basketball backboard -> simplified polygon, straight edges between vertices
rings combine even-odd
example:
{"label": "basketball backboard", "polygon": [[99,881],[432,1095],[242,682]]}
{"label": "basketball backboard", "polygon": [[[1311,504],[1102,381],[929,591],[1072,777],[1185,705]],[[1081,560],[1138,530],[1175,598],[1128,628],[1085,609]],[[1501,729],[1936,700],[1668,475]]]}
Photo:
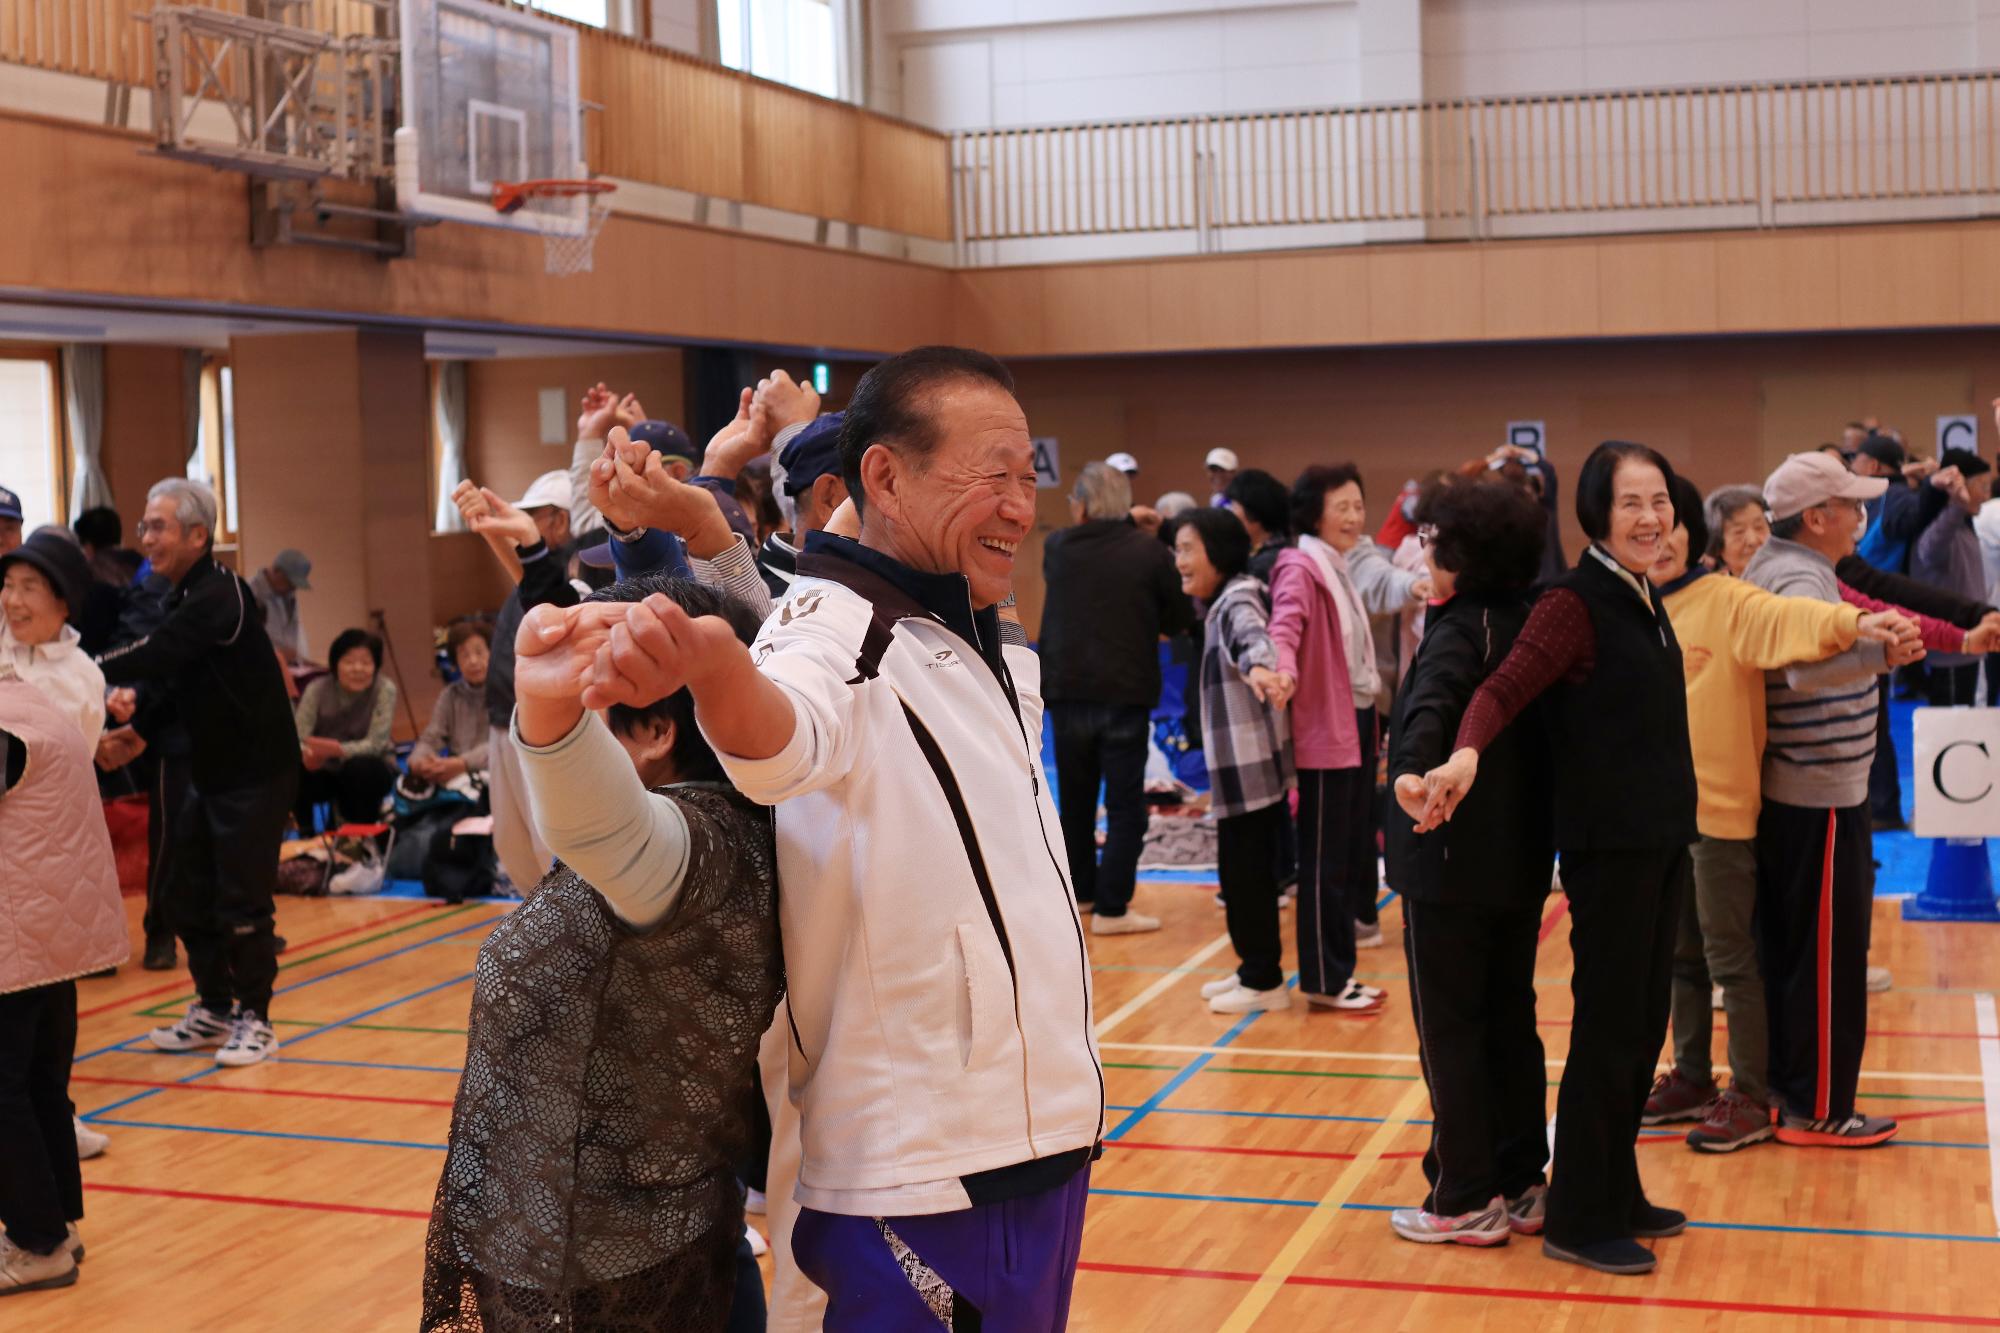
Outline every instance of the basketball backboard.
{"label": "basketball backboard", "polygon": [[492,206],[495,183],[586,176],[579,95],[577,33],[563,25],[482,0],[401,0],[403,123],[394,136],[398,206],[408,214],[522,230],[584,230],[590,203],[581,197],[534,198],[516,212],[502,215]]}

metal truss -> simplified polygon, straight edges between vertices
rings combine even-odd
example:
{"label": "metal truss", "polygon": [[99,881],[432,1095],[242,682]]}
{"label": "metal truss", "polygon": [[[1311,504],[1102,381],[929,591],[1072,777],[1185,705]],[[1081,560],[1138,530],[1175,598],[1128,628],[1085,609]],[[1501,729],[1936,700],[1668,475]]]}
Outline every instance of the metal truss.
{"label": "metal truss", "polygon": [[[153,113],[157,152],[268,178],[374,181],[393,176],[392,148],[399,83],[399,44],[392,36],[338,36],[304,27],[192,5],[163,5],[150,14],[155,50]],[[230,136],[219,134],[225,117]]]}

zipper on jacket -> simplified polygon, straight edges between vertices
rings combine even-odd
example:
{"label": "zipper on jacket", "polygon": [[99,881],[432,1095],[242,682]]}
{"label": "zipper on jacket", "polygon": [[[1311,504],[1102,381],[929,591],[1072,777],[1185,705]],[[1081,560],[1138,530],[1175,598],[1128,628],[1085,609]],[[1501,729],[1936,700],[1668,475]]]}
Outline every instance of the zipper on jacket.
{"label": "zipper on jacket", "polygon": [[[1081,918],[1074,907],[1074,891],[1064,867],[1050,845],[1040,806],[1040,761],[1038,752],[1030,742],[1020,716],[1018,699],[1011,677],[1003,661],[1000,676],[1005,693],[1012,704],[1012,714],[1027,754],[1038,827],[1046,854],[1060,884],[1069,898],[1080,963],[1080,977],[1084,995],[1088,997],[1091,992],[1089,956],[1081,925]],[[1102,1126],[1107,1112],[1108,1096],[1101,1063],[1093,1056],[1100,1096],[1099,1132],[1101,1145]],[[1089,1001],[1086,997],[1084,1020],[1086,1039],[1092,1036]],[[1032,1141],[1032,1117],[1030,1117],[1030,1132]]]}
{"label": "zipper on jacket", "polygon": [[1010,985],[1015,994],[1018,1027],[1018,985],[1010,940],[999,908],[987,865],[961,789],[937,741],[913,710],[904,702],[902,707],[915,739],[945,796],[956,824],[986,911],[1008,966]]}

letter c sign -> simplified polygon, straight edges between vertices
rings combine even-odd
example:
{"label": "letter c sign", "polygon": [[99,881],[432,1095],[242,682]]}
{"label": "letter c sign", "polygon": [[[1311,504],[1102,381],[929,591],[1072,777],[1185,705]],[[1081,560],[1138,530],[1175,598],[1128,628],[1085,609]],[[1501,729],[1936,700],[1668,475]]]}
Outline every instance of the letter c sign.
{"label": "letter c sign", "polygon": [[1928,707],[1915,710],[1913,743],[1914,833],[1925,838],[1979,838],[2000,836],[2000,709],[1963,707],[1950,708]]}
{"label": "letter c sign", "polygon": [[1990,761],[1991,754],[1985,741],[1957,740],[1944,745],[1938,752],[1932,766],[1932,782],[1940,795],[1957,804],[1974,804],[1982,800],[1994,790],[1994,783],[1989,779],[1979,791],[1971,795],[1956,794],[1945,784],[1944,771],[1946,759],[1956,749],[1969,747],[1978,751],[1981,756]]}

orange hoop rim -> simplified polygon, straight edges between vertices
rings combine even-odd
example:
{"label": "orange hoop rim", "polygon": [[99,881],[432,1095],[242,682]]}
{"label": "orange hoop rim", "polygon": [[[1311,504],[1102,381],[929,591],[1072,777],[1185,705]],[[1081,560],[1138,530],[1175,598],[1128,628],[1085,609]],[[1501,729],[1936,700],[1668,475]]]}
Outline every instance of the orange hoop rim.
{"label": "orange hoop rim", "polygon": [[533,198],[557,198],[590,197],[608,194],[617,188],[613,182],[591,179],[564,179],[552,178],[515,182],[496,182],[492,189],[493,206],[500,214],[510,214],[517,211]]}

